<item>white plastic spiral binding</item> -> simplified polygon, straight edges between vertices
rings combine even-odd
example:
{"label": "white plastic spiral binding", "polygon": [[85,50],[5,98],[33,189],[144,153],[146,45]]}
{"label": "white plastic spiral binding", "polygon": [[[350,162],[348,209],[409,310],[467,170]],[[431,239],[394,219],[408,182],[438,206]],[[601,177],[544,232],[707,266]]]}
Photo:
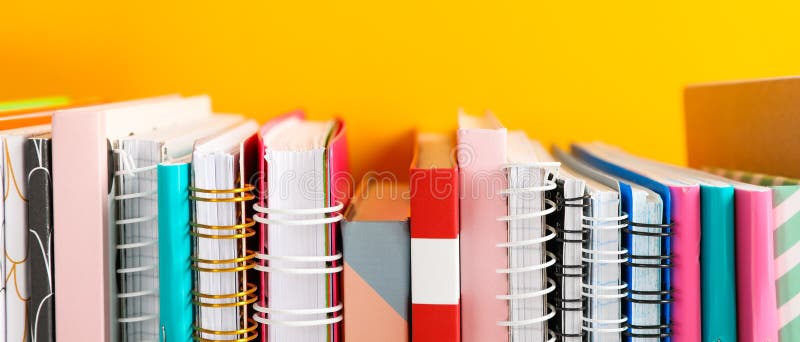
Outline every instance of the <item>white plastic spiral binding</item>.
{"label": "white plastic spiral binding", "polygon": [[[628,296],[627,288],[628,284],[623,282],[622,284],[610,285],[595,285],[582,283],[582,295],[585,297],[599,299],[612,299],[621,300]],[[617,319],[603,320],[583,316],[582,330],[589,332],[605,334],[606,333],[618,334],[627,330],[627,317],[623,316]],[[628,250],[624,249],[616,251],[604,251],[582,248],[582,254],[581,258],[584,263],[593,264],[616,264],[621,265],[628,261]],[[624,213],[622,215],[613,217],[590,217],[584,216],[582,219],[582,226],[585,230],[594,231],[621,230],[628,226],[627,221],[628,215]],[[610,327],[599,327],[597,326],[612,326]]]}
{"label": "white plastic spiral binding", "polygon": [[[264,307],[256,303],[252,307],[257,312],[253,315],[253,319],[261,324],[268,325],[292,327],[304,327],[329,325],[338,323],[343,320],[342,310],[344,306],[340,303],[332,307],[301,309],[285,309]],[[324,225],[336,223],[343,219],[341,211],[344,207],[343,203],[338,203],[334,206],[322,208],[302,209],[287,209],[269,208],[254,204],[253,209],[257,212],[252,219],[259,223],[289,226],[285,229],[291,229],[291,227]],[[256,253],[255,258],[267,264],[263,265],[257,263],[254,269],[263,272],[269,273],[273,272],[304,275],[324,275],[342,272],[343,266],[336,266],[317,268],[277,267],[268,265],[269,261],[286,261],[300,263],[316,263],[323,262],[327,263],[342,260],[342,252],[333,255],[311,256],[284,256]],[[267,318],[267,316],[276,313],[297,316],[322,315],[331,315],[339,313],[337,316],[324,319],[288,320],[279,320]],[[274,214],[286,216],[322,215],[325,217],[310,219],[300,219],[272,218],[267,215],[276,215]]]}
{"label": "white plastic spiral binding", "polygon": [[[526,193],[542,193],[557,188],[556,179],[558,175],[559,162],[539,162],[537,163],[521,163],[507,164],[503,169],[522,168],[540,168],[544,170],[544,185],[519,188],[509,188],[501,191],[500,195],[514,195]],[[513,215],[503,216],[496,219],[500,221],[508,222],[528,219],[541,218],[556,211],[556,203],[548,199],[544,199],[544,209],[537,211]],[[540,297],[544,297],[556,290],[556,284],[553,279],[547,278],[548,285],[545,289],[524,293],[513,293],[496,295],[496,299],[510,301]],[[511,241],[495,244],[500,248],[515,248],[542,244],[557,237],[556,230],[551,226],[543,224],[548,234],[538,238],[519,241]],[[496,269],[496,273],[511,274],[545,270],[556,263],[556,256],[548,251],[545,263],[540,264]],[[497,321],[497,325],[505,327],[519,327],[546,322],[555,316],[556,312],[555,308],[548,304],[547,311],[543,316],[522,320]],[[555,332],[548,330],[548,342],[552,342],[556,340]]]}
{"label": "white plastic spiral binding", "polygon": [[[114,177],[120,177],[127,176],[134,177],[138,177],[138,174],[156,169],[158,165],[154,165],[143,167],[136,167],[135,162],[130,154],[121,149],[115,149],[112,151],[119,156],[121,165],[120,170],[114,172]],[[120,235],[128,225],[153,221],[157,219],[157,215],[148,215],[150,216],[119,219],[115,220],[115,224]],[[123,194],[115,194],[112,198],[116,201],[123,201],[141,198],[151,198],[157,194],[157,190]],[[154,245],[158,242],[153,239],[146,239],[141,241],[116,245],[115,248],[118,252],[124,250],[130,250]],[[158,265],[154,263],[139,266],[120,268],[115,271],[119,275],[137,273],[156,269]],[[123,293],[117,293],[116,297],[121,300],[128,300],[157,294],[155,289]],[[147,321],[157,319],[158,315],[143,315],[134,317],[121,317],[116,320],[120,323],[134,323]]]}

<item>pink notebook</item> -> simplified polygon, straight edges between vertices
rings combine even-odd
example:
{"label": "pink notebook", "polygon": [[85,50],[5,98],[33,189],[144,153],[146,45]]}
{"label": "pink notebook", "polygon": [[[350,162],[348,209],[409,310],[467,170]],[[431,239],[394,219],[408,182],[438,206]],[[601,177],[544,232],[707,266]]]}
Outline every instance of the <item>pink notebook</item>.
{"label": "pink notebook", "polygon": [[499,194],[501,190],[506,188],[507,179],[502,167],[506,164],[507,130],[490,117],[485,118],[483,123],[469,122],[475,120],[462,116],[459,120],[457,155],[459,165],[461,194],[460,208],[461,314],[462,342],[501,342],[510,340],[508,328],[500,326],[496,322],[508,320],[509,310],[507,301],[497,299],[496,295],[508,293],[508,277],[504,274],[497,273],[495,269],[507,267],[508,263],[507,250],[495,246],[508,240],[508,230],[505,222],[497,221],[498,217],[506,216],[508,210],[505,198]]}
{"label": "pink notebook", "polygon": [[674,225],[672,229],[674,233],[671,239],[671,244],[674,266],[671,271],[673,295],[674,301],[672,305],[673,341],[699,341],[701,337],[701,304],[700,265],[699,261],[700,253],[700,190],[698,185],[690,186],[668,186],[670,192],[672,207],[672,218]]}
{"label": "pink notebook", "polygon": [[738,335],[740,342],[753,342],[778,341],[778,326],[775,272],[773,258],[773,222],[772,191],[766,188],[743,185],[736,185],[735,195],[736,221],[735,239],[736,245]]}

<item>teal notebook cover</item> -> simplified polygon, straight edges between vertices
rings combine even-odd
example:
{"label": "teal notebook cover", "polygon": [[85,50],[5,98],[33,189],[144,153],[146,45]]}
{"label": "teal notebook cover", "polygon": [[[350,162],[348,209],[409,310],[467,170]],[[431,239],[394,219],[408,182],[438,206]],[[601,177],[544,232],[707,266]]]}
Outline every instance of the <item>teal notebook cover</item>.
{"label": "teal notebook cover", "polygon": [[703,341],[710,342],[720,342],[736,341],[736,301],[734,219],[734,188],[730,186],[725,187],[701,185],[701,285],[702,331]]}
{"label": "teal notebook cover", "polygon": [[188,163],[179,164],[158,164],[158,218],[160,307],[160,341],[192,341],[193,310],[191,289],[192,289],[191,259],[190,216],[189,186],[190,182],[190,168]]}

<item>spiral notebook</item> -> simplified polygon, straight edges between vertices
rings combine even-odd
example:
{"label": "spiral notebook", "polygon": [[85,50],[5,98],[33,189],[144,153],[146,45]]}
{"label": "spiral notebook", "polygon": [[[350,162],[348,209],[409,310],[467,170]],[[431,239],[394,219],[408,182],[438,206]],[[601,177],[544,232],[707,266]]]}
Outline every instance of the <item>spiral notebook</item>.
{"label": "spiral notebook", "polygon": [[661,247],[669,245],[665,242],[669,237],[668,225],[663,225],[663,204],[659,195],[641,186],[613,178],[555,147],[554,154],[567,167],[584,176],[613,189],[617,189],[620,194],[622,212],[629,213],[628,227],[623,228],[624,246],[630,255],[639,256],[634,263],[631,259],[623,265],[623,279],[628,285],[628,296],[623,298],[625,303],[623,312],[627,319],[627,330],[622,333],[626,340],[635,342],[654,341],[661,339],[669,339],[669,321],[665,305],[669,303],[669,283],[665,282],[669,269],[662,266],[669,257],[668,249]]}
{"label": "spiral notebook", "polygon": [[124,341],[157,339],[160,333],[159,324],[159,306],[158,231],[157,164],[168,159],[190,154],[194,139],[207,134],[202,130],[211,130],[222,123],[212,119],[210,100],[205,95],[186,99],[187,107],[195,111],[194,119],[188,124],[172,125],[161,129],[120,139],[114,152],[115,162],[113,207],[115,219],[116,247],[116,293],[118,312],[116,320],[120,339]]}
{"label": "spiral notebook", "polygon": [[[570,260],[567,268],[557,266],[556,270],[562,270],[558,275],[569,274],[570,278],[564,278],[562,290],[572,296],[567,298],[562,296],[563,306],[568,310],[562,310],[562,322],[561,331],[556,331],[562,341],[579,340],[584,336],[591,341],[621,341],[622,333],[627,330],[627,318],[624,314],[623,300],[628,295],[628,287],[622,276],[622,265],[628,262],[628,251],[623,245],[622,230],[627,227],[628,215],[621,211],[621,199],[618,189],[585,176],[567,165],[562,165],[558,175],[564,184],[564,188],[573,187],[572,192],[555,196],[557,205],[565,211],[569,208],[578,209],[569,218],[571,222],[564,220],[563,227],[572,227],[567,231],[560,231],[555,243],[561,243],[563,259]],[[554,160],[548,153],[540,152],[549,160]],[[581,302],[575,302],[575,293],[580,296]],[[586,193],[575,191],[577,186],[579,190],[584,189]],[[576,312],[574,308],[583,308]]]}
{"label": "spiral notebook", "polygon": [[640,183],[659,194],[665,202],[665,215],[675,224],[669,229],[672,233],[669,247],[673,253],[670,259],[671,277],[668,281],[673,291],[671,302],[667,307],[674,313],[667,315],[672,322],[670,333],[677,341],[689,340],[701,339],[700,252],[700,186],[695,182],[686,182],[643,170],[621,163],[619,159],[609,156],[596,144],[573,145],[573,151],[587,162],[600,169]]}
{"label": "spiral notebook", "polygon": [[192,182],[190,199],[193,203],[193,218],[191,223],[193,240],[192,268],[194,272],[193,302],[195,309],[194,340],[252,340],[258,336],[256,323],[249,317],[250,305],[256,301],[256,286],[247,276],[246,271],[254,267],[255,252],[247,249],[247,239],[257,234],[252,227],[255,223],[250,218],[254,186],[249,183],[256,173],[257,124],[253,120],[248,120],[221,133],[196,142],[192,157]]}
{"label": "spiral notebook", "polygon": [[351,184],[341,182],[348,179],[345,127],[341,120],[318,121],[306,120],[300,111],[275,119],[262,129],[263,149],[259,159],[266,171],[261,203],[255,207],[255,221],[261,224],[262,235],[259,240],[261,250],[257,255],[258,263],[255,268],[262,273],[262,302],[255,306],[253,318],[263,326],[268,341],[340,341],[343,317],[341,289],[342,255],[339,244],[339,222],[343,219],[342,210],[350,200]]}

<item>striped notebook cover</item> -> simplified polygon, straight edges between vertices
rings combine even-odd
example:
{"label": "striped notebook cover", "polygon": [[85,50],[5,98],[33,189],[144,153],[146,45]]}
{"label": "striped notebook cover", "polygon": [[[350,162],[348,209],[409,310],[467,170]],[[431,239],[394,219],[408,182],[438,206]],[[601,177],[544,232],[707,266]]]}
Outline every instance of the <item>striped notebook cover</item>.
{"label": "striped notebook cover", "polygon": [[773,191],[773,209],[775,225],[774,229],[775,249],[775,274],[777,283],[779,331],[781,341],[800,341],[800,180],[786,178],[746,172],[720,169],[705,169],[709,172],[739,181],[771,187]]}

